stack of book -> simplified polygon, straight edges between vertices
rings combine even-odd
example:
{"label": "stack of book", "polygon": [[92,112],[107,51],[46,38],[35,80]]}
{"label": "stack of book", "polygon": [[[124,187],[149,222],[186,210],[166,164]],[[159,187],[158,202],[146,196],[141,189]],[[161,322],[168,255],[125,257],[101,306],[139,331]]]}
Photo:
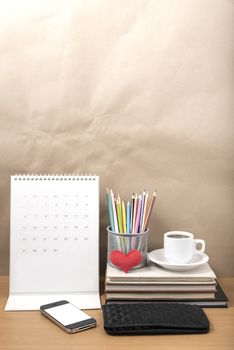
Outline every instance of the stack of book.
{"label": "stack of book", "polygon": [[227,298],[218,283],[215,274],[208,263],[194,270],[177,272],[166,270],[152,263],[148,263],[148,265],[140,269],[132,270],[127,273],[112,267],[107,264],[105,284],[106,303],[113,303],[136,302],[142,301],[146,302],[150,301],[157,302],[172,302],[194,304],[204,307],[227,307]]}

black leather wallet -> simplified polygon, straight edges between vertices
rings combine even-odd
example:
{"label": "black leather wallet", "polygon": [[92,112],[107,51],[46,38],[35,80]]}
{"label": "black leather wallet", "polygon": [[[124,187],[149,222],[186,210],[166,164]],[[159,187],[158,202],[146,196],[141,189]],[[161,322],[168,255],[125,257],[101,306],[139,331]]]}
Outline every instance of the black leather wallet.
{"label": "black leather wallet", "polygon": [[201,307],[193,305],[189,305],[172,303],[169,304],[139,303],[127,304],[107,304],[103,306],[104,326],[106,332],[113,335],[148,334],[182,334],[207,333],[209,330],[209,321]]}

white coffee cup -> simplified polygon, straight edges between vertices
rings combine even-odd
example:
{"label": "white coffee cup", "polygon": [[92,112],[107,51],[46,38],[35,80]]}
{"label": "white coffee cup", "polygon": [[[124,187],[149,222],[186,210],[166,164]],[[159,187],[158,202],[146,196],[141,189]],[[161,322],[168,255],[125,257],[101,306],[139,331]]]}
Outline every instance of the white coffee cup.
{"label": "white coffee cup", "polygon": [[[202,254],[205,250],[205,241],[200,239],[194,239],[193,234],[189,232],[179,231],[171,231],[164,234],[164,255],[166,259],[176,263],[187,263],[190,261],[194,254]],[[201,249],[196,248],[197,244],[201,244]]]}

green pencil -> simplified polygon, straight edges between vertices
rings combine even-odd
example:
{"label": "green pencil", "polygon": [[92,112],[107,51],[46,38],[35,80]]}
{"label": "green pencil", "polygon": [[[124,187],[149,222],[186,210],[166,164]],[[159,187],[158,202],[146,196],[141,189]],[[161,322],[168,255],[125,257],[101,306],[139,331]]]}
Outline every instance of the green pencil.
{"label": "green pencil", "polygon": [[117,210],[118,223],[119,227],[119,232],[121,233],[125,232],[123,230],[123,228],[122,216],[121,203],[119,195],[116,202]]}

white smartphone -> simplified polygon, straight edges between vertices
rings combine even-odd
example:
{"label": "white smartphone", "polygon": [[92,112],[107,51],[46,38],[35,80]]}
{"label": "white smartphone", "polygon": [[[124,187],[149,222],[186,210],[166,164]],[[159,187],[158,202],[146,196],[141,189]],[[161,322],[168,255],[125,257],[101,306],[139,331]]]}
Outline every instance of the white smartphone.
{"label": "white smartphone", "polygon": [[60,301],[40,306],[41,313],[52,321],[64,330],[69,333],[74,333],[82,331],[96,326],[96,320],[78,308],[74,305],[65,300]]}

